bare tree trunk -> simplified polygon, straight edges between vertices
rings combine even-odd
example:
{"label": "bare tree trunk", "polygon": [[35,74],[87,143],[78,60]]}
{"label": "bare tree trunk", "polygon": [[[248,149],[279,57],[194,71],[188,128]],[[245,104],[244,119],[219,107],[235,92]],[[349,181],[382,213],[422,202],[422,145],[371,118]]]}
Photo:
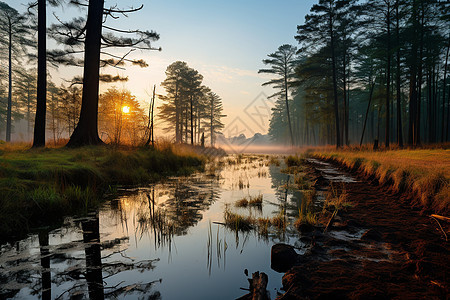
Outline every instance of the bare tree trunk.
{"label": "bare tree trunk", "polygon": [[[443,86],[442,93],[443,91],[442,104],[442,122],[441,139],[441,143],[445,142],[444,141],[445,117],[445,104],[446,88],[446,84],[447,70],[449,53],[450,45],[450,34],[449,32],[448,47],[447,45],[446,60],[444,70]],[[448,119],[448,114],[447,117]]]}
{"label": "bare tree trunk", "polygon": [[73,133],[67,145],[69,147],[76,147],[86,145],[93,145],[104,144],[98,135],[98,110],[99,88],[99,78],[100,58],[101,38],[104,0],[97,0],[95,1],[89,1],[88,16],[86,26],[85,53],[84,66],[83,89],[82,102],[80,116],[78,124]]}
{"label": "bare tree trunk", "polygon": [[46,102],[47,90],[46,86],[47,82],[46,79],[47,75],[46,64],[46,0],[38,0],[38,57],[37,92],[36,112],[35,119],[34,137],[33,144],[33,148],[45,146],[45,141],[46,137],[45,133],[46,125]]}
{"label": "bare tree trunk", "polygon": [[291,141],[291,146],[295,145],[294,144],[294,141],[292,127],[291,121],[290,114],[288,99],[288,80],[287,75],[288,77],[287,70],[288,66],[287,65],[287,58],[285,61],[285,71],[284,78],[285,96],[285,101],[287,112],[288,122],[290,135]]}
{"label": "bare tree trunk", "polygon": [[388,0],[387,3],[387,13],[386,17],[387,33],[387,63],[386,86],[386,118],[385,123],[386,121],[385,130],[385,144],[386,148],[389,148],[390,138],[390,92],[391,72],[390,74],[391,68],[391,59],[390,30],[390,0]]}
{"label": "bare tree trunk", "polygon": [[396,57],[397,63],[396,85],[397,119],[397,142],[399,147],[403,148],[403,139],[402,120],[401,97],[401,78],[400,55],[400,39],[399,26],[400,28],[399,21],[400,17],[399,16],[399,0],[396,0],[396,37],[397,46]]}
{"label": "bare tree trunk", "polygon": [[416,126],[416,130],[415,134],[416,136],[415,141],[415,145],[420,145],[421,143],[421,103],[422,94],[423,66],[423,48],[424,26],[424,9],[422,5],[421,25],[420,46],[419,54],[418,77],[418,93],[417,97]]}
{"label": "bare tree trunk", "polygon": [[190,124],[191,132],[190,136],[191,140],[191,145],[195,144],[194,143],[194,135],[193,118],[193,103],[194,99],[192,94],[190,97]]}
{"label": "bare tree trunk", "polygon": [[334,36],[333,25],[332,16],[330,13],[329,20],[329,30],[331,41],[332,62],[333,82],[334,104],[335,123],[336,129],[336,147],[338,148],[341,146],[340,139],[339,115],[338,102],[337,84],[336,63],[334,44]]}
{"label": "bare tree trunk", "polygon": [[367,108],[364,122],[363,129],[360,142],[360,146],[362,145],[367,122],[369,112],[372,99],[373,92],[375,84],[375,79],[371,85],[369,97],[368,107]]}
{"label": "bare tree trunk", "polygon": [[[412,64],[410,69],[409,96],[409,121],[408,140],[408,144],[412,145],[416,145],[416,137],[415,133],[417,124],[416,125],[417,103],[417,41],[413,39],[411,48],[412,56]],[[414,33],[416,37],[418,24],[417,17],[417,5],[415,0],[412,9],[413,9],[412,14]]]}
{"label": "bare tree trunk", "polygon": [[11,121],[12,115],[11,111],[12,109],[12,28],[11,21],[9,18],[9,35],[8,56],[8,64],[9,62],[8,71],[8,96],[7,111],[6,138],[6,142],[10,142],[11,140],[11,135],[12,119]]}
{"label": "bare tree trunk", "polygon": [[210,115],[210,131],[211,147],[215,146],[214,145],[214,98],[211,94],[211,99],[210,110],[211,108]]}

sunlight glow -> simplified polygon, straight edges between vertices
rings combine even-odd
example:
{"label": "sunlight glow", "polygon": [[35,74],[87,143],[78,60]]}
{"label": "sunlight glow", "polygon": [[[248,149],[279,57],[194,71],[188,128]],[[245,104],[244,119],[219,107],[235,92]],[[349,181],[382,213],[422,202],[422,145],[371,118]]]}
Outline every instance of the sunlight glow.
{"label": "sunlight glow", "polygon": [[127,106],[123,106],[122,108],[122,112],[126,114],[128,114],[130,112],[130,108]]}

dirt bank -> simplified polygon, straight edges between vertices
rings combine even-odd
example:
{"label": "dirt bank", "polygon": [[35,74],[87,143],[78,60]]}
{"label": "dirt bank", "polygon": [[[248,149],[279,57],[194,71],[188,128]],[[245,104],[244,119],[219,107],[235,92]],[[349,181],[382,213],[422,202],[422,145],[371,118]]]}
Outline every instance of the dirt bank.
{"label": "dirt bank", "polygon": [[[323,229],[317,229],[310,233],[302,234],[302,241],[311,245],[305,255],[299,257],[297,264],[283,276],[283,287],[287,292],[278,299],[408,299],[448,299],[450,275],[450,247],[436,221],[428,216],[412,209],[407,198],[373,182],[358,178],[357,182],[344,183],[344,188],[348,195],[347,200],[353,204],[345,210],[340,210],[335,221],[324,235]],[[449,224],[441,221],[442,228],[449,234]]]}

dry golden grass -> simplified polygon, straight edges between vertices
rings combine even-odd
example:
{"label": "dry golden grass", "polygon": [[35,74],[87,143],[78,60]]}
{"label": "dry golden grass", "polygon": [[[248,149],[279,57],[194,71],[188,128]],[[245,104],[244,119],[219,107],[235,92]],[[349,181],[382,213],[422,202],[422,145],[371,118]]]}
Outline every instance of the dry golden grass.
{"label": "dry golden grass", "polygon": [[311,155],[324,159],[330,159],[356,171],[361,172],[367,176],[375,176],[381,184],[390,184],[395,191],[406,192],[418,200],[425,209],[430,209],[435,212],[446,213],[450,212],[450,149],[420,149],[414,150],[410,149],[382,151],[371,151],[367,149],[363,149],[358,151],[350,148],[339,151],[327,149],[329,151],[312,151]]}

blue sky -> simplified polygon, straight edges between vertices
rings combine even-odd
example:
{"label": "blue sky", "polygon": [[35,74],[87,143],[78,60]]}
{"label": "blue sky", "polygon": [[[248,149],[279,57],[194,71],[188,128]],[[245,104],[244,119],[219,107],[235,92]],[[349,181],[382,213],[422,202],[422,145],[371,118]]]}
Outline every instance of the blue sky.
{"label": "blue sky", "polygon": [[[165,79],[164,71],[169,64],[178,60],[184,61],[204,75],[204,83],[222,97],[226,114],[225,123],[230,123],[238,116],[251,127],[253,126],[242,110],[262,92],[268,94],[272,92],[271,88],[261,87],[262,83],[267,80],[267,75],[257,75],[258,69],[263,68],[262,60],[270,53],[274,52],[281,45],[287,43],[295,45],[296,26],[304,22],[304,17],[316,0],[283,0],[279,1],[233,0],[224,1],[190,0],[133,0],[111,1],[105,0],[105,6],[117,4],[123,8],[143,4],[145,9],[108,24],[123,29],[133,29],[154,30],[162,36],[153,46],[162,47],[162,51],[141,52],[136,50],[134,57],[143,57],[150,64],[148,68],[129,67],[126,71],[109,70],[110,72],[129,76],[129,82],[117,86],[130,89],[143,103],[149,102],[147,94],[153,84],[157,84],[157,93],[165,93],[158,85]],[[80,70],[71,70],[62,69],[51,75],[57,83],[60,77],[67,79]],[[75,9],[66,9],[55,12],[60,18],[66,20],[80,13]],[[22,0],[6,0],[5,2],[23,12]],[[254,128],[255,132],[265,132],[264,128]],[[48,16],[48,23],[54,22],[54,17]]]}

